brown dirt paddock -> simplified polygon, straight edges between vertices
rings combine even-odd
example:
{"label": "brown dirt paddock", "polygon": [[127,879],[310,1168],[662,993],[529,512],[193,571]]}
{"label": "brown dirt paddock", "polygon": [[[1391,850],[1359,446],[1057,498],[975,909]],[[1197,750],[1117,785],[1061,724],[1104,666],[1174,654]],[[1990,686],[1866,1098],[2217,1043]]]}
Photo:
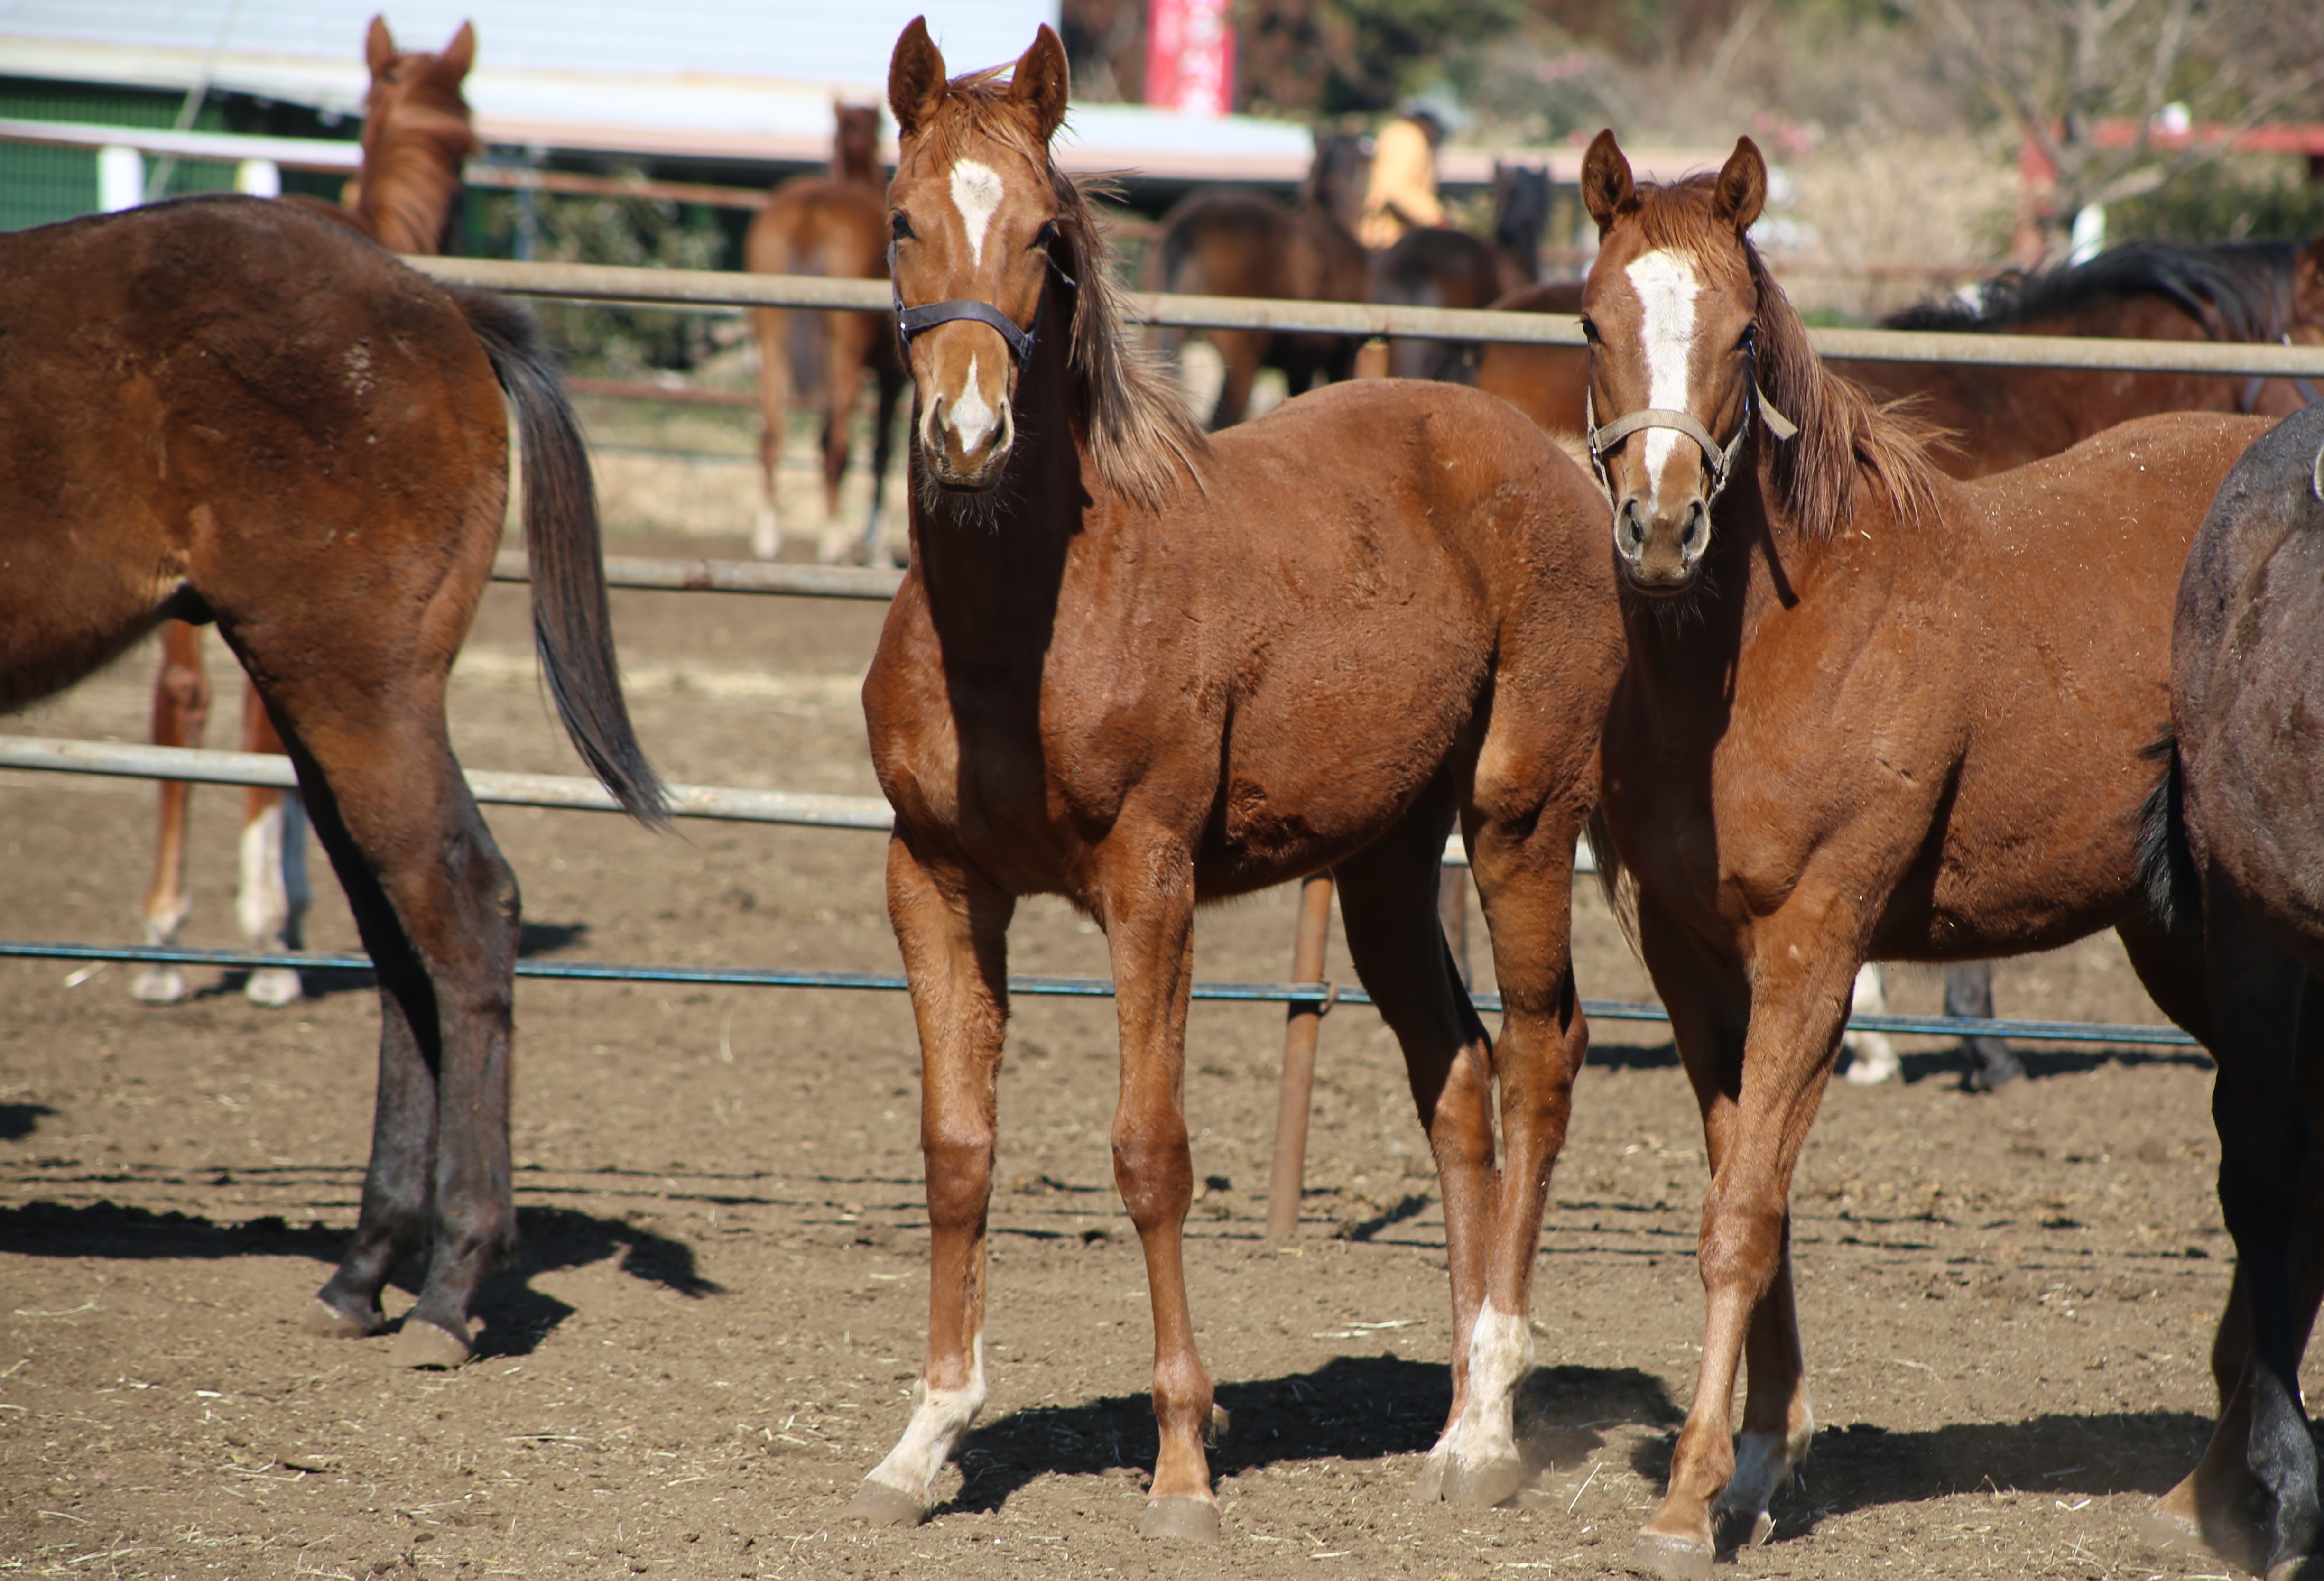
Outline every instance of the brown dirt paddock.
{"label": "brown dirt paddock", "polygon": [[[1702,1302],[1692,1253],[1703,1171],[1692,1102],[1658,1027],[1600,1022],[1545,1236],[1526,1421],[1541,1475],[1510,1508],[1451,1510],[1405,1497],[1448,1400],[1441,1216],[1392,1043],[1370,1010],[1340,1008],[1325,1023],[1304,1226],[1289,1247],[1261,1236],[1281,1012],[1197,1006],[1187,1092],[1200,1179],[1188,1261],[1204,1349],[1234,1426],[1215,1457],[1229,1538],[1214,1549],[1142,1546],[1134,1534],[1153,1443],[1143,1268],[1110,1183],[1111,1006],[1020,1002],[1004,1088],[990,1335],[993,1394],[928,1527],[858,1530],[838,1512],[901,1426],[926,1317],[913,1043],[900,995],[521,983],[516,1151],[524,1261],[487,1289],[482,1360],[456,1374],[390,1371],[385,1343],[318,1341],[294,1325],[351,1226],[367,1135],[375,1007],[360,979],[324,979],[305,1004],[266,1012],[224,990],[168,1010],[131,1003],[125,969],[0,963],[0,1572],[83,1576],[1462,1576],[1618,1572],[1653,1497],[1692,1376]],[[2209,1424],[2208,1339],[2231,1264],[2214,1202],[2207,1066],[2177,1053],[2034,1052],[2035,1077],[1991,1099],[1963,1096],[1932,1044],[1900,1089],[1834,1087],[1799,1176],[1796,1236],[1821,1437],[1800,1482],[1777,1502],[1777,1539],[1722,1574],[2218,1575],[2141,1537],[2143,1509],[2191,1462]],[[575,958],[893,970],[874,836],[696,823],[665,840],[598,815],[494,809],[491,821],[525,882],[529,950]],[[673,778],[872,794],[853,691],[879,609],[704,595],[626,594],[616,610],[642,734]],[[140,783],[0,775],[0,931],[12,937],[133,938],[152,797]],[[472,766],[578,772],[546,719],[525,662],[521,590],[494,589],[455,694],[456,738]],[[2005,968],[2004,1010],[2038,1017],[2154,1018],[2110,941]],[[1291,897],[1280,892],[1202,918],[1204,977],[1277,977],[1289,962]],[[20,733],[137,738],[150,668],[141,657],[8,726]],[[233,793],[197,797],[198,943],[231,943]],[[1017,925],[1017,970],[1102,973],[1102,941],[1062,905],[1029,903]],[[1644,997],[1642,977],[1593,894],[1579,927],[1585,993]],[[325,879],[310,942],[352,948],[346,911]],[[1914,970],[1891,986],[1898,1008],[1933,1010],[1938,978]]]}

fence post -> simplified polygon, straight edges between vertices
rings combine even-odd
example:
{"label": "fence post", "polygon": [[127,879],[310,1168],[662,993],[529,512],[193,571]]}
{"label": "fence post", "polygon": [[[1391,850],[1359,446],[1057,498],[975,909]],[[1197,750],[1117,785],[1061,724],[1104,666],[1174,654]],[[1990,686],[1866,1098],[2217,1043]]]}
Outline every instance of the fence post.
{"label": "fence post", "polygon": [[[1323,1006],[1314,1003],[1293,1003],[1288,1008],[1268,1209],[1268,1232],[1272,1239],[1289,1239],[1297,1227],[1303,1187],[1305,1147],[1310,1112],[1315,1057]],[[1328,872],[1305,878],[1302,885],[1292,979],[1300,983],[1322,983],[1333,884]]]}

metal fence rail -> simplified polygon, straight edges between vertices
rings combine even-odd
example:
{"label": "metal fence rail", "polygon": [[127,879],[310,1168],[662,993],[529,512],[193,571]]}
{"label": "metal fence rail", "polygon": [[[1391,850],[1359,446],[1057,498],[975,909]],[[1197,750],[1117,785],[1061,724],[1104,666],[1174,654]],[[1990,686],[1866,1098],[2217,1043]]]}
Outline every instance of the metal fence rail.
{"label": "metal fence rail", "polygon": [[[2136,340],[1812,327],[1810,342],[1826,357],[1895,362],[2275,377],[2324,377],[2324,346]],[[515,294],[668,307],[778,307],[890,312],[894,303],[887,281],[438,257],[409,256],[403,261],[443,282]],[[1562,315],[1135,293],[1128,298],[1130,317],[1136,322],[1184,328],[1242,328],[1356,336],[1580,346],[1584,344],[1576,317]]]}
{"label": "metal fence rail", "polygon": [[[520,960],[513,970],[518,977],[555,979],[891,991],[908,989],[902,974]],[[2195,1039],[2173,1027],[2137,1024],[2067,1023],[1857,1014],[1847,1024],[1854,1030],[1950,1037],[1998,1036],[2032,1042],[2199,1048]],[[142,946],[0,941],[0,958],[152,962],[243,970],[287,968],[302,970],[368,971],[374,963],[361,953],[295,953]],[[1189,990],[1192,999],[1314,1007],[1373,1004],[1363,989],[1323,983],[1195,982]],[[1102,978],[1011,976],[1007,984],[1012,996],[1111,998],[1115,990],[1111,979]],[[1602,1020],[1668,1023],[1668,1012],[1659,1005],[1586,998],[1582,1003],[1586,1016]],[[1498,1013],[1503,1008],[1499,994],[1472,991],[1471,1000],[1480,1012]]]}

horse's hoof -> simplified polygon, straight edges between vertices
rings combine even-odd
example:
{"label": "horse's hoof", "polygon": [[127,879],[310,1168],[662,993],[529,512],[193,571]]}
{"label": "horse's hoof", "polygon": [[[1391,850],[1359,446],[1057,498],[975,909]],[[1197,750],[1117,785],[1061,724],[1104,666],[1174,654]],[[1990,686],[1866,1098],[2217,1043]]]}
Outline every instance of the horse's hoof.
{"label": "horse's hoof", "polygon": [[1710,1581],[1714,1556],[1711,1545],[1695,1540],[1647,1530],[1640,1532],[1631,1565],[1636,1573],[1666,1581]]}
{"label": "horse's hoof", "polygon": [[1412,1496],[1416,1502],[1435,1503],[1443,1500],[1449,1456],[1433,1452],[1425,1460],[1421,1471],[1413,1486]]}
{"label": "horse's hoof", "polygon": [[1775,1522],[1767,1511],[1745,1512],[1737,1508],[1716,1511],[1717,1530],[1714,1545],[1719,1552],[1763,1546],[1772,1541]]}
{"label": "horse's hoof", "polygon": [[1215,1500],[1190,1495],[1176,1495],[1150,1499],[1141,1520],[1139,1530],[1141,1538],[1215,1542],[1222,1537],[1222,1519]]}
{"label": "horse's hoof", "polygon": [[383,1327],[383,1320],[375,1311],[368,1318],[346,1311],[318,1296],[309,1305],[300,1325],[309,1334],[327,1338],[361,1338],[377,1335]]}
{"label": "horse's hoof", "polygon": [[279,1008],[299,1001],[303,997],[303,986],[296,970],[277,968],[254,970],[244,986],[244,995],[252,1003],[263,1007]]}
{"label": "horse's hoof", "polygon": [[873,1526],[908,1527],[923,1524],[929,1518],[929,1507],[909,1494],[883,1482],[867,1476],[846,1508],[844,1516]]}
{"label": "horse's hoof", "polygon": [[131,990],[134,998],[147,1004],[170,1005],[182,1002],[189,996],[183,972],[172,967],[156,967],[141,971],[133,979]]}
{"label": "horse's hoof", "polygon": [[1471,1465],[1452,1457],[1442,1480],[1442,1497],[1449,1503],[1477,1506],[1496,1506],[1516,1495],[1526,1479],[1523,1461],[1514,1457],[1489,1460]]}
{"label": "horse's hoof", "polygon": [[457,1368],[471,1359],[473,1351],[466,1338],[427,1319],[407,1318],[398,1335],[390,1358],[392,1365],[408,1368]]}

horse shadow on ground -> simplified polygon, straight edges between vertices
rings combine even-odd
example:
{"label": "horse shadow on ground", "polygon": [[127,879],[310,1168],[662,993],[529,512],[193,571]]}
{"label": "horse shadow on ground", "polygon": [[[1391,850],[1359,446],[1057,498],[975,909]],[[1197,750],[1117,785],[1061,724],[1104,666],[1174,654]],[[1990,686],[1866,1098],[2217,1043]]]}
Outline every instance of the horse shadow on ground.
{"label": "horse shadow on ground", "polygon": [[[2044,1415],[2013,1422],[1950,1423],[1923,1431],[1892,1431],[1868,1422],[1819,1429],[1806,1462],[1770,1504],[1776,1543],[1811,1535],[1824,1520],[1872,1507],[1921,1503],[1937,1496],[1978,1492],[2070,1500],[2127,1494],[2158,1497],[2176,1484],[2200,1458],[2213,1429],[2209,1417],[2184,1411]],[[1674,1432],[1643,1439],[1631,1448],[1631,1468],[1658,1487],[1667,1476]]]}
{"label": "horse shadow on ground", "polygon": [[20,1141],[32,1135],[42,1118],[55,1116],[59,1111],[50,1106],[35,1103],[0,1103],[0,1141]]}
{"label": "horse shadow on ground", "polygon": [[[367,969],[301,968],[302,999],[310,1001],[328,998],[344,994],[375,990],[377,984],[375,973]],[[590,930],[587,924],[521,922],[518,957],[554,954],[586,939]],[[189,993],[189,1002],[197,1002],[242,994],[252,974],[247,970],[236,969],[225,970],[216,982]]]}
{"label": "horse shadow on ground", "polygon": [[[512,1266],[484,1282],[474,1311],[482,1323],[479,1356],[527,1356],[576,1309],[530,1286],[538,1274],[589,1265],[618,1255],[620,1272],[695,1300],[724,1292],[723,1287],[700,1275],[692,1247],[634,1225],[561,1207],[519,1208],[520,1251]],[[272,1214],[239,1224],[223,1224],[178,1211],[160,1212],[104,1201],[81,1206],[40,1201],[0,1209],[0,1253],[41,1257],[117,1259],[303,1257],[327,1266],[337,1264],[346,1250],[350,1234],[312,1222],[300,1228]],[[391,1283],[416,1297],[425,1271],[420,1260],[410,1260],[398,1269]]]}
{"label": "horse shadow on ground", "polygon": [[[1426,1453],[1442,1430],[1451,1403],[1450,1370],[1441,1362],[1419,1362],[1385,1354],[1375,1357],[1341,1356],[1309,1373],[1218,1385],[1215,1399],[1232,1417],[1231,1429],[1211,1452],[1212,1471],[1220,1481],[1279,1463],[1322,1459],[1366,1460]],[[1100,1475],[1116,1467],[1149,1468],[1159,1450],[1150,1395],[1137,1394],[1019,1411],[970,1432],[958,1453],[964,1481],[945,1512],[993,1512],[1041,1475]],[[1661,1426],[1682,1418],[1662,1382],[1637,1368],[1539,1368],[1520,1386],[1517,1408],[1520,1448],[1536,1468],[1577,1462],[1605,1443],[1600,1429],[1623,1425]]]}
{"label": "horse shadow on ground", "polygon": [[[2209,1056],[2200,1049],[2153,1045],[2048,1047],[2019,1043],[2013,1044],[2028,1077],[2036,1080],[2085,1073],[2109,1066],[2135,1067],[2163,1066],[2209,1071],[2214,1068]],[[1588,1051],[1587,1064],[1605,1069],[1634,1071],[1679,1069],[1682,1063],[1674,1042],[1653,1044],[1593,1042]],[[1901,1081],[1909,1086],[1932,1080],[1965,1078],[1972,1065],[1963,1050],[1957,1047],[1923,1052],[1900,1052]]]}

